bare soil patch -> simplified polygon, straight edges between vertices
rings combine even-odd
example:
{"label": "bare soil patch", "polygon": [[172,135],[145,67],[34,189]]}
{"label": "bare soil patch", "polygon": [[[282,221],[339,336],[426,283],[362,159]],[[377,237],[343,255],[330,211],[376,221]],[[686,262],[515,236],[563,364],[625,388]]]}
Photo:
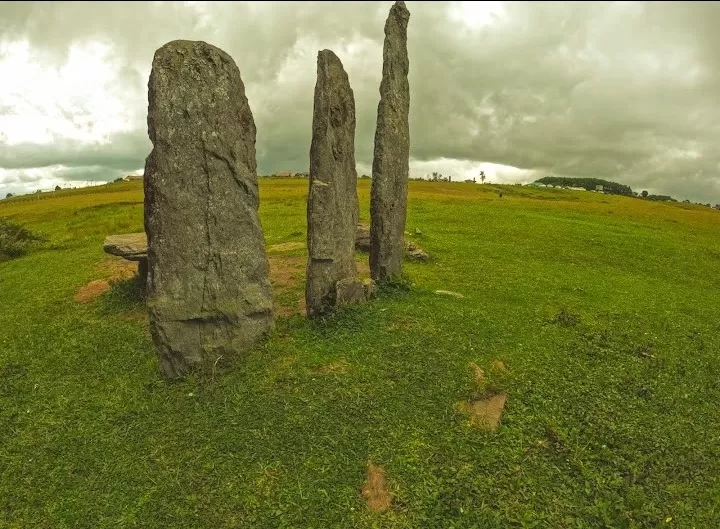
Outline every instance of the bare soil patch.
{"label": "bare soil patch", "polygon": [[138,267],[137,262],[130,261],[117,257],[109,257],[102,260],[96,265],[96,269],[101,276],[108,281],[112,281],[128,279],[132,277],[137,273]]}
{"label": "bare soil patch", "polygon": [[470,367],[473,373],[475,380],[479,387],[485,387],[486,379],[484,370],[478,366],[475,362],[470,362]]}
{"label": "bare soil patch", "polygon": [[468,415],[472,425],[481,429],[489,431],[495,431],[499,426],[507,399],[507,393],[499,393],[469,402],[461,402],[459,406],[460,410]]}
{"label": "bare soil patch", "polygon": [[365,476],[365,481],[361,490],[361,496],[367,503],[370,510],[374,512],[383,512],[390,508],[391,502],[391,497],[386,488],[386,474],[383,468],[369,461]]}
{"label": "bare soil patch", "polygon": [[103,294],[110,290],[110,284],[104,280],[95,280],[79,288],[74,297],[74,301],[78,303],[88,303],[98,298]]}
{"label": "bare soil patch", "polygon": [[267,247],[267,252],[279,252],[296,250],[300,249],[305,248],[306,244],[305,242],[286,242],[284,243],[280,243],[272,245]]}
{"label": "bare soil patch", "polygon": [[502,360],[497,359],[493,360],[492,365],[493,369],[501,373],[507,373],[508,370],[506,365]]}

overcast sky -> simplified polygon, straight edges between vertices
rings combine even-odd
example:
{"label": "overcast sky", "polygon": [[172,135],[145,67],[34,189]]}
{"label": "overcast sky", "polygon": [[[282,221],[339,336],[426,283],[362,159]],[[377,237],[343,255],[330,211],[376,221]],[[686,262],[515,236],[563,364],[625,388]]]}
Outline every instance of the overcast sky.
{"label": "overcast sky", "polygon": [[[483,169],[492,182],[528,182],[545,175],[601,177],[655,193],[705,202],[720,202],[720,16],[720,3],[610,2],[409,2],[411,177],[438,171],[458,179],[475,177]],[[370,173],[381,70],[383,27],[391,2],[174,2],[126,3],[0,2],[0,194],[111,180],[141,169],[151,146],[146,134],[147,83],[154,50],[173,39],[204,40],[229,52],[239,66],[257,127],[258,172],[263,175],[282,170],[307,172],[310,140],[317,51],[329,47],[342,59],[355,94],[357,118],[356,155],[359,173]]]}

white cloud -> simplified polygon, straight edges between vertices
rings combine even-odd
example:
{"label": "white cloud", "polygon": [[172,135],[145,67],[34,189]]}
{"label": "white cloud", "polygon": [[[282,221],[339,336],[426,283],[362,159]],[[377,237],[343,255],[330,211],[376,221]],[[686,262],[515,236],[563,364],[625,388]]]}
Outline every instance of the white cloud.
{"label": "white cloud", "polygon": [[38,56],[34,54],[27,41],[19,41],[3,45],[0,63],[0,97],[5,111],[0,117],[0,130],[4,143],[12,146],[23,143],[50,144],[58,137],[85,143],[105,143],[111,134],[132,129],[136,126],[128,112],[126,102],[121,99],[113,85],[120,84],[113,62],[111,46],[98,42],[71,45],[65,63],[58,66],[43,64]]}

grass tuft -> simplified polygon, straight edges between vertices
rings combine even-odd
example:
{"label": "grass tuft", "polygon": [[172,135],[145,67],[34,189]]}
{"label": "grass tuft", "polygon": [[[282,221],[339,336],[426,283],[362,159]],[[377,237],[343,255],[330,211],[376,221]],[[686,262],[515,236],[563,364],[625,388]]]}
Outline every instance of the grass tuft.
{"label": "grass tuft", "polygon": [[17,258],[25,255],[34,247],[43,242],[47,242],[47,237],[42,234],[34,233],[26,228],[4,217],[0,217],[0,261]]}

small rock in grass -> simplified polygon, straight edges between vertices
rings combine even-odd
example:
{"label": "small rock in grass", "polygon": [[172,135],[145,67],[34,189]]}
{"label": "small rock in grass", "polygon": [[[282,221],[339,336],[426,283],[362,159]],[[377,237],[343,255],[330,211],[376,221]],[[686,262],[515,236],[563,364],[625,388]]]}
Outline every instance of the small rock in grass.
{"label": "small rock in grass", "polygon": [[361,280],[353,277],[354,278],[346,278],[336,282],[336,305],[337,307],[361,303],[367,299],[365,283]]}

